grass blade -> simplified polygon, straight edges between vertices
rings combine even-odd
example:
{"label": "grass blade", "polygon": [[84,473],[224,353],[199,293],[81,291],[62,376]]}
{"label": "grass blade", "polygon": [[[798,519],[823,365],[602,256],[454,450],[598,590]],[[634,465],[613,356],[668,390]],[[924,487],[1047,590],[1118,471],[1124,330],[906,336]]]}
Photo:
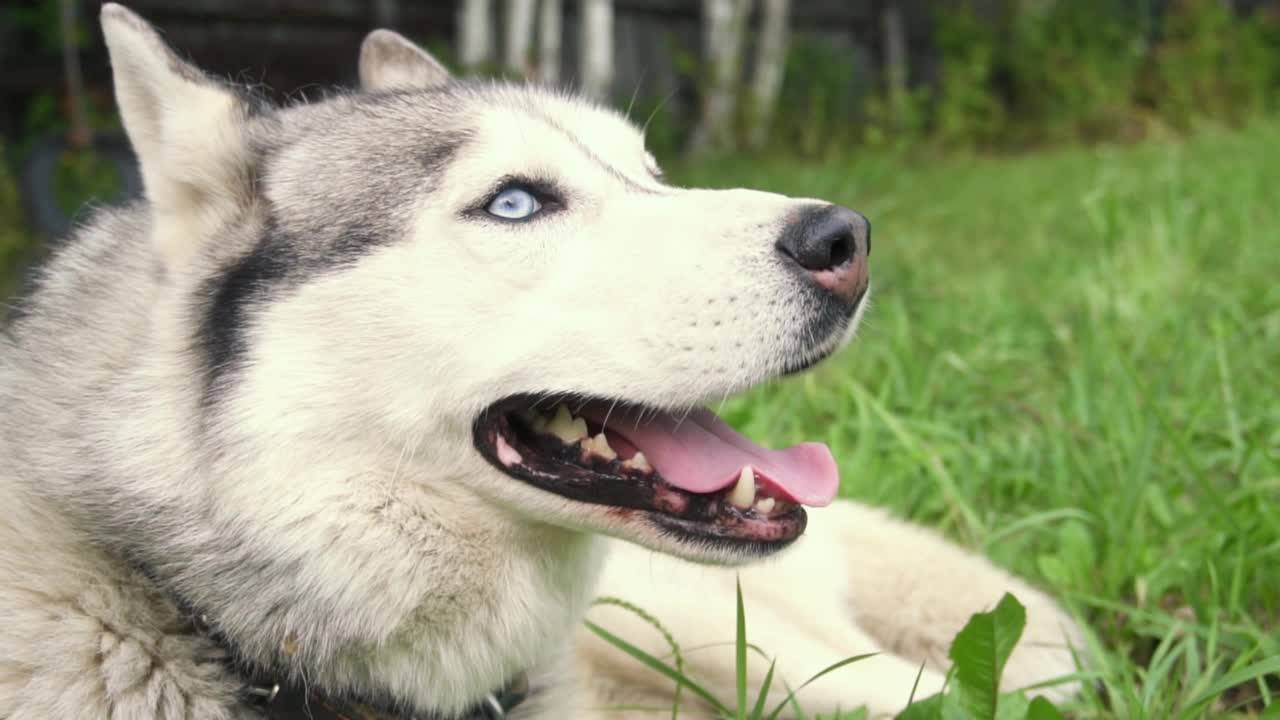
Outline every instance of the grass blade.
{"label": "grass blade", "polygon": [[732,711],[706,689],[679,671],[646,652],[590,621],[586,619],[585,626],[611,645],[632,657],[656,672],[667,677],[709,703],[721,713],[732,715]]}
{"label": "grass blade", "polygon": [[746,720],[747,716],[747,653],[746,630],[744,602],[740,582],[740,578],[736,578],[736,618],[737,622],[736,635],[736,663],[737,685],[737,720]]}
{"label": "grass blade", "polygon": [[776,660],[771,662],[763,682],[756,702],[751,714],[751,720],[762,720],[769,691],[771,686],[776,664]]}
{"label": "grass blade", "polygon": [[1188,704],[1188,708],[1194,708],[1210,703],[1227,690],[1231,688],[1267,675],[1280,674],[1280,656],[1268,658],[1252,664],[1233,672],[1226,674]]}
{"label": "grass blade", "polygon": [[795,689],[790,691],[789,695],[772,711],[767,720],[776,720],[782,711],[795,697],[797,693],[815,681],[828,674],[844,667],[875,656],[881,653],[867,653],[846,658],[830,665],[815,674]]}
{"label": "grass blade", "polygon": [[926,664],[925,662],[922,662],[919,668],[909,695],[907,705],[910,706],[914,701]]}

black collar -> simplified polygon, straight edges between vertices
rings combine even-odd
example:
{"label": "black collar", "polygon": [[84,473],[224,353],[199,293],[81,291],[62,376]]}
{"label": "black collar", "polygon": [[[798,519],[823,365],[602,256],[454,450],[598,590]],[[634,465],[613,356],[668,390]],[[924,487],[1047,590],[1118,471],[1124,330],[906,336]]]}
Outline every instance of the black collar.
{"label": "black collar", "polygon": [[266,679],[248,683],[243,690],[249,703],[257,706],[268,720],[501,720],[525,699],[528,689],[526,676],[521,673],[503,688],[486,696],[481,703],[456,716],[428,715],[411,715],[383,706],[353,698],[331,696],[290,683],[282,684]]}
{"label": "black collar", "polygon": [[[267,720],[500,720],[527,698],[529,689],[526,673],[519,673],[502,687],[486,695],[479,703],[457,715],[448,716],[434,713],[429,715],[408,713],[391,703],[350,696],[337,696],[293,682],[289,676],[266,673],[244,673],[245,665],[232,642],[208,624],[206,616],[196,610],[179,595],[168,592],[192,632],[207,637],[224,650],[231,673],[246,680],[239,693],[246,703],[258,708]],[[135,562],[139,571],[159,587],[164,587],[147,566]]]}

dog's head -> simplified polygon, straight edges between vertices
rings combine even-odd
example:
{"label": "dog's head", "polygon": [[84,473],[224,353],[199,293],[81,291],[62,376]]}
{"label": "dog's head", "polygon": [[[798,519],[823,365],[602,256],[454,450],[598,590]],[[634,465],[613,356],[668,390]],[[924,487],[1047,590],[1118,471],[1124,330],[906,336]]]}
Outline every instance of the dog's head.
{"label": "dog's head", "polygon": [[702,407],[764,381],[811,367],[849,341],[867,301],[870,230],[864,217],[831,203],[745,190],[686,189],[666,183],[639,130],[615,112],[546,89],[454,80],[436,61],[395,33],[370,34],[361,54],[362,91],[281,109],[269,106],[182,63],[136,16],[112,5],[103,12],[124,123],[140,159],[163,274],[188,316],[172,327],[198,327],[188,346],[201,375],[200,401],[210,429],[236,458],[273,457],[271,474],[332,462],[394,467],[391,485],[413,488],[413,497],[476,497],[508,518],[605,533],[692,559],[735,562],[783,547],[804,531],[804,505],[825,505],[837,490],[835,463],[821,444],[768,451],[743,438]]}

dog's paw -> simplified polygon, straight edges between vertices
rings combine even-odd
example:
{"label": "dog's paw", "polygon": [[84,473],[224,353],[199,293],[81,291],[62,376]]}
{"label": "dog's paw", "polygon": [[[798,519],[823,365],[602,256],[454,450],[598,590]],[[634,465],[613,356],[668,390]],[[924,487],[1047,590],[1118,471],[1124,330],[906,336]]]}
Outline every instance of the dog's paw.
{"label": "dog's paw", "polygon": [[[1085,648],[1082,629],[1052,598],[984,558],[949,541],[936,532],[892,518],[884,511],[851,503],[835,503],[825,517],[847,557],[849,584],[848,595],[854,621],[892,652],[942,671],[950,665],[949,651],[954,638],[974,614],[992,609],[1006,592],[1012,594],[1027,610],[1027,627],[1006,668],[1002,686],[1011,691],[1077,672],[1076,654]],[[1079,684],[1063,684],[1039,692],[1054,699],[1075,693]]]}

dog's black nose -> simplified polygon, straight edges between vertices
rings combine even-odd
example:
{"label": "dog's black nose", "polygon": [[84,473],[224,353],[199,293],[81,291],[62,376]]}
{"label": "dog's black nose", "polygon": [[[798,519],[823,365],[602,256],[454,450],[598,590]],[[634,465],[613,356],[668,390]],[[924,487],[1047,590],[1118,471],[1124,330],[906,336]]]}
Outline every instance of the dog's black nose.
{"label": "dog's black nose", "polygon": [[777,249],[785,258],[808,274],[818,285],[846,302],[853,302],[865,290],[868,278],[867,261],[871,245],[871,228],[866,218],[853,210],[835,205],[824,205],[805,209],[787,225],[777,243]]}

